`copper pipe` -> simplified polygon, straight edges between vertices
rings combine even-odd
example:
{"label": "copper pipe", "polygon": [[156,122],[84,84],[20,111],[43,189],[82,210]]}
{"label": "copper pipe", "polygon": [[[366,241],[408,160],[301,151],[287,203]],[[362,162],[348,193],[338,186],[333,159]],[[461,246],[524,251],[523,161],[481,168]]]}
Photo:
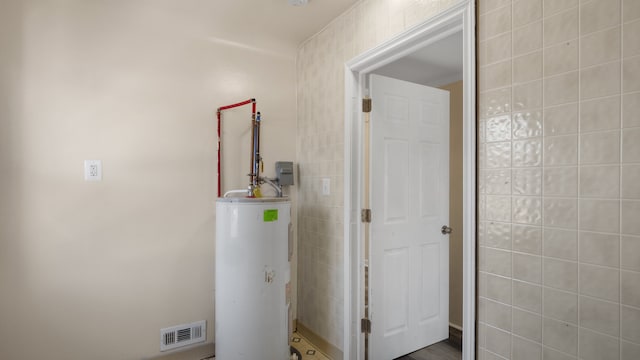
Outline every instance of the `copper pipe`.
{"label": "copper pipe", "polygon": [[[252,98],[252,99],[237,103],[220,107],[217,110],[217,128],[218,138],[217,155],[218,163],[217,167],[218,193],[218,197],[221,197],[221,153],[222,149],[221,138],[221,111],[234,108],[252,103],[252,138],[253,136],[253,130],[255,121],[256,111],[256,100]],[[254,184],[253,177],[251,182],[252,186]],[[252,141],[252,155],[253,153],[253,139]],[[253,160],[252,162],[252,168],[253,166]]]}

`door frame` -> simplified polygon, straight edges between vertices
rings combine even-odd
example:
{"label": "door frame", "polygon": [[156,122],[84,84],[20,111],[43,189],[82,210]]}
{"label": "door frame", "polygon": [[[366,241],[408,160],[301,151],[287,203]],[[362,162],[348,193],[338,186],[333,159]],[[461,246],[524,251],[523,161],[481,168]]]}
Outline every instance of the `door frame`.
{"label": "door frame", "polygon": [[343,359],[364,359],[364,338],[360,332],[360,320],[364,314],[364,279],[362,259],[363,250],[363,234],[360,220],[363,180],[363,161],[362,144],[363,134],[361,100],[366,94],[366,76],[374,70],[459,31],[463,34],[463,228],[463,360],[475,359],[476,347],[476,103],[475,1],[465,0],[458,4],[345,63],[344,189],[344,269],[344,316]]}

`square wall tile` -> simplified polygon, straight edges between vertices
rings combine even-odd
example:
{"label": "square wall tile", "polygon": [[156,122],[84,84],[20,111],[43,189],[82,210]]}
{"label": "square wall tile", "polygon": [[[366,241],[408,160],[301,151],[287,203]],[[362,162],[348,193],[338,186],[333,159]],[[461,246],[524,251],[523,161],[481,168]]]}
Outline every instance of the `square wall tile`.
{"label": "square wall tile", "polygon": [[620,131],[610,131],[608,132],[603,132],[583,134],[581,135],[580,144],[580,160],[581,164],[605,164],[618,163],[620,160]]}
{"label": "square wall tile", "polygon": [[507,223],[492,222],[488,222],[486,226],[486,246],[497,248],[506,249],[511,249],[511,224]]}
{"label": "square wall tile", "polygon": [[623,103],[622,112],[623,126],[624,128],[635,127],[640,127],[640,92],[635,93],[627,94],[623,95]]}
{"label": "square wall tile", "polygon": [[480,62],[483,64],[490,64],[506,60],[511,58],[512,52],[512,33],[510,32],[505,33],[489,39],[485,42],[486,52],[486,58],[485,62]]}
{"label": "square wall tile", "polygon": [[513,21],[514,27],[524,25],[542,18],[542,0],[515,0],[513,3]]}
{"label": "square wall tile", "polygon": [[486,298],[494,300],[506,304],[511,304],[512,294],[511,279],[504,277],[497,276],[490,274],[485,274],[485,279],[486,283],[484,289],[486,292]]}
{"label": "square wall tile", "polygon": [[487,168],[506,168],[511,167],[511,142],[499,142],[495,143],[488,143],[486,146],[486,164]]}
{"label": "square wall tile", "polygon": [[486,323],[493,326],[506,331],[510,331],[512,322],[511,306],[503,304],[489,300],[485,300],[485,309]]}
{"label": "square wall tile", "polygon": [[624,15],[623,18],[625,22],[640,18],[640,2],[639,4],[637,0],[623,0]]}
{"label": "square wall tile", "polygon": [[607,234],[587,232],[580,232],[580,262],[613,267],[620,267],[620,236],[618,235]]}
{"label": "square wall tile", "polygon": [[538,313],[542,313],[542,286],[515,280],[512,282],[513,292],[513,305],[516,307],[533,312]]}
{"label": "square wall tile", "polygon": [[617,166],[583,166],[580,170],[580,193],[581,197],[610,198],[618,198],[620,195],[620,167],[616,165]]}
{"label": "square wall tile", "polygon": [[621,271],[621,303],[626,305],[630,305],[636,307],[640,307],[640,273],[632,271]]}
{"label": "square wall tile", "polygon": [[582,264],[580,266],[580,294],[587,295],[610,301],[619,301],[620,281],[620,271],[616,269],[602,267],[590,265]]}
{"label": "square wall tile", "polygon": [[528,111],[526,112],[517,112],[513,114],[513,121],[512,128],[513,134],[512,139],[522,139],[542,136],[542,111]]}
{"label": "square wall tile", "polygon": [[545,258],[543,261],[543,285],[562,290],[575,292],[577,289],[578,278],[577,271],[577,264],[574,262]]}
{"label": "square wall tile", "polygon": [[623,234],[640,236],[640,201],[636,200],[623,200],[621,203],[621,231]]}
{"label": "square wall tile", "polygon": [[577,133],[578,129],[578,107],[576,103],[553,107],[545,108],[543,118],[544,118],[543,123],[544,135],[547,136],[571,134]]}
{"label": "square wall tile", "polygon": [[591,33],[581,38],[580,49],[580,63],[581,67],[587,67],[600,64],[611,61],[620,59],[621,39],[621,27],[619,26],[601,31]]}
{"label": "square wall tile", "polygon": [[511,110],[511,99],[512,93],[511,88],[505,88],[496,90],[479,93],[479,117],[486,119],[493,116],[510,112]]}
{"label": "square wall tile", "polygon": [[516,360],[538,360],[542,359],[542,345],[538,343],[533,342],[514,336],[512,339],[512,358]]}
{"label": "square wall tile", "polygon": [[573,229],[577,228],[577,199],[549,198],[544,197],[544,225],[550,227]]}
{"label": "square wall tile", "polygon": [[544,54],[544,76],[551,76],[571,71],[578,70],[578,39],[573,40],[561,42],[545,49]]}
{"label": "square wall tile", "polygon": [[515,28],[513,31],[513,55],[515,56],[531,52],[542,48],[542,21],[538,21],[522,27]]}
{"label": "square wall tile", "polygon": [[623,88],[624,92],[640,91],[640,56],[634,56],[636,57],[627,58],[623,60],[623,72],[622,76],[623,80]]}
{"label": "square wall tile", "polygon": [[485,14],[481,16],[478,23],[479,37],[481,41],[509,31],[511,30],[512,10],[510,5],[507,5]]}
{"label": "square wall tile", "polygon": [[556,349],[568,354],[575,355],[577,354],[578,335],[578,330],[576,326],[567,323],[545,318],[543,325],[543,345]]}
{"label": "square wall tile", "polygon": [[580,70],[580,85],[581,99],[590,99],[598,97],[610,96],[620,93],[620,65],[621,67],[620,61],[617,61],[582,69]]}
{"label": "square wall tile", "polygon": [[545,166],[550,166],[573,165],[577,164],[577,155],[578,145],[577,136],[573,135],[565,135],[561,136],[548,137],[544,139],[543,162]]}
{"label": "square wall tile", "polygon": [[623,306],[622,305],[620,314],[621,328],[621,338],[638,343],[640,344],[640,309]]}
{"label": "square wall tile", "polygon": [[[517,57],[513,59],[513,83],[522,83],[540,79],[542,76],[542,50],[537,52],[531,53]],[[523,2],[528,0],[519,0]]]}
{"label": "square wall tile", "polygon": [[512,197],[512,222],[522,224],[540,225],[542,222],[542,210],[541,199],[538,197]]}
{"label": "square wall tile", "polygon": [[577,294],[557,290],[545,287],[543,296],[544,298],[544,316],[549,318],[573,324],[578,324],[578,298]]}
{"label": "square wall tile", "polygon": [[513,308],[513,327],[512,332],[517,335],[533,341],[541,343],[542,341],[542,317],[538,314]]}
{"label": "square wall tile", "polygon": [[612,336],[619,336],[620,320],[620,304],[595,299],[588,297],[580,296],[580,326]]}
{"label": "square wall tile", "polygon": [[[528,169],[512,169],[512,190],[514,195],[530,195],[534,196],[542,194],[542,169],[538,168],[530,168]],[[639,177],[638,181],[640,181]]]}
{"label": "square wall tile", "polygon": [[505,114],[503,115],[495,116],[487,119],[485,123],[486,123],[485,136],[487,142],[495,142],[509,140],[511,139],[511,119],[510,115]]}
{"label": "square wall tile", "polygon": [[484,14],[491,11],[506,5],[510,3],[512,1],[510,0],[483,0],[483,1],[479,3],[477,8],[480,15]]}
{"label": "square wall tile", "polygon": [[500,196],[486,195],[486,216],[487,220],[492,220],[502,222],[511,222],[511,198],[507,196]]}
{"label": "square wall tile", "polygon": [[530,167],[542,165],[542,140],[538,138],[534,139],[522,140],[513,141],[512,146],[513,151],[512,158],[512,166],[517,167]]}
{"label": "square wall tile", "polygon": [[621,268],[636,271],[640,271],[640,237],[626,236],[621,236]]}
{"label": "square wall tile", "polygon": [[578,11],[576,7],[571,9],[567,10],[551,16],[544,19],[543,29],[544,33],[544,45],[547,46],[564,41],[575,39],[578,35]]}
{"label": "square wall tile", "polygon": [[535,81],[519,85],[513,86],[513,111],[519,111],[542,108],[542,81]]}
{"label": "square wall tile", "polygon": [[493,195],[507,195],[511,194],[511,170],[507,169],[488,169],[483,171],[485,180],[484,185],[486,194]]}
{"label": "square wall tile", "polygon": [[513,241],[513,250],[516,251],[537,255],[541,255],[542,243],[542,228],[538,226],[518,225],[513,223],[512,227]]}
{"label": "square wall tile", "polygon": [[640,23],[639,19],[629,23],[624,24],[623,29],[623,38],[622,42],[623,50],[623,56],[628,57],[636,55],[640,55],[640,40],[637,35],[640,31]]}
{"label": "square wall tile", "polygon": [[490,273],[498,275],[510,277],[511,275],[512,263],[511,256],[512,258],[511,252],[507,251],[489,248],[480,247],[481,254],[480,265],[480,270]]}
{"label": "square wall tile", "polygon": [[633,128],[631,129],[624,129],[622,133],[622,163],[628,163],[633,162],[635,163],[640,162],[640,128]]}
{"label": "square wall tile", "polygon": [[568,260],[577,260],[577,231],[573,230],[556,229],[545,227],[543,233],[544,231],[544,256],[553,257]]}
{"label": "square wall tile", "polygon": [[578,170],[577,167],[571,167],[568,166],[564,167],[544,167],[544,186],[543,190],[545,196],[556,196],[573,197],[577,195],[578,184],[577,177]]}
{"label": "square wall tile", "polygon": [[504,357],[509,357],[511,349],[511,337],[510,333],[501,330],[493,327],[487,326],[485,333],[485,343],[486,349],[496,354],[500,355]]}
{"label": "square wall tile", "polygon": [[640,359],[640,345],[632,343],[625,341],[621,341],[620,358],[622,360],[635,360]]}
{"label": "square wall tile", "polygon": [[607,28],[617,25],[621,23],[620,12],[620,0],[610,0],[608,1],[592,1],[584,3],[580,7],[580,33],[583,35]]}
{"label": "square wall tile", "polygon": [[615,97],[603,98],[582,102],[580,108],[580,131],[584,132],[620,129],[620,96],[613,96]]}
{"label": "square wall tile", "polygon": [[[578,97],[578,85],[579,83],[578,72],[575,71],[551,77],[545,79],[544,84],[544,101],[546,106],[553,106],[577,101]],[[610,83],[613,80],[609,80]]]}
{"label": "square wall tile", "polygon": [[576,360],[576,357],[568,355],[550,348],[548,347],[543,346],[543,359],[546,360]]}
{"label": "square wall tile", "polygon": [[563,10],[574,7],[578,5],[578,0],[543,0],[544,16],[548,16]]}
{"label": "square wall tile", "polygon": [[600,334],[584,329],[580,329],[580,351],[581,359],[588,360],[617,359],[620,357],[619,344],[619,339]]}
{"label": "square wall tile", "polygon": [[515,279],[529,282],[539,284],[541,283],[541,270],[542,264],[541,257],[539,256],[517,253],[513,253],[513,278]]}

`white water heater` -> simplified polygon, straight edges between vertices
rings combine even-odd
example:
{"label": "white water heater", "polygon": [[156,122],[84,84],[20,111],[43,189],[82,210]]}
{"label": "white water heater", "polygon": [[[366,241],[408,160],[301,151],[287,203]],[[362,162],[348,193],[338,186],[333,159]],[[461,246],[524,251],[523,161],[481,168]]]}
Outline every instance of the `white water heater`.
{"label": "white water heater", "polygon": [[289,354],[290,262],[289,240],[291,236],[290,217],[290,201],[285,198],[239,198],[219,198],[216,205],[215,306],[215,341],[216,359],[223,360],[289,359]]}

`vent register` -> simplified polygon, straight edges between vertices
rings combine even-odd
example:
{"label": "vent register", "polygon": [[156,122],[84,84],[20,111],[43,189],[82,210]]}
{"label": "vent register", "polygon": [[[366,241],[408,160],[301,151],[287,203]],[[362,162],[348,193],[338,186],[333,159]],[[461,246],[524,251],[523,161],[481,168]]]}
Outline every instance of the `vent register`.
{"label": "vent register", "polygon": [[206,339],[206,321],[202,320],[197,322],[160,329],[160,335],[161,339],[160,346],[160,351],[165,351],[205,341]]}

